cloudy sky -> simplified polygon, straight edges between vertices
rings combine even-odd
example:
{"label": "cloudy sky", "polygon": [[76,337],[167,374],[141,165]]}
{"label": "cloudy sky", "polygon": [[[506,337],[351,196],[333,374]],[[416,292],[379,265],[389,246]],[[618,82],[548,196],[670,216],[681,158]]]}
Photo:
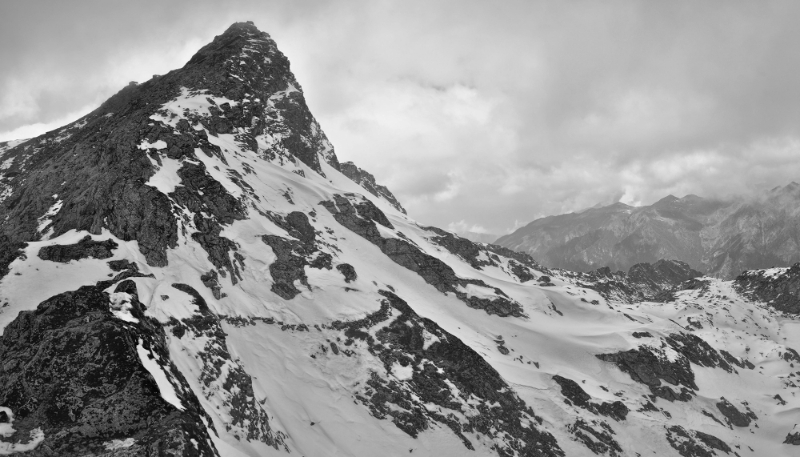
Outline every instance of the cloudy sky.
{"label": "cloudy sky", "polygon": [[416,220],[452,229],[504,233],[535,218],[620,200],[629,204],[649,204],[668,194],[714,196],[757,191],[800,178],[800,2],[596,2],[472,1],[204,2],[38,1],[0,2],[0,140],[30,137],[79,118],[131,81],[143,81],[183,65],[194,52],[233,22],[249,20],[271,34],[290,61],[312,111],[335,146],[341,161],[353,160],[391,188]]}

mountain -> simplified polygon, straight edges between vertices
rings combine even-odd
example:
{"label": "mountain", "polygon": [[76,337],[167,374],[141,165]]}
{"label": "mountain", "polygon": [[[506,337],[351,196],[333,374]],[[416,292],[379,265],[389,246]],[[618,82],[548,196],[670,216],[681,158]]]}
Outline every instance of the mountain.
{"label": "mountain", "polygon": [[471,231],[462,231],[460,232],[456,232],[458,235],[469,240],[480,243],[492,243],[499,237],[494,234],[477,232]]}
{"label": "mountain", "polygon": [[386,186],[381,185],[376,182],[374,176],[368,172],[360,168],[352,162],[345,162],[340,164],[340,171],[347,177],[362,186],[374,196],[383,198],[387,201],[396,209],[406,215],[406,211],[392,193]]}
{"label": "mountain", "polygon": [[649,206],[632,207],[619,202],[608,206],[590,208],[581,212],[537,219],[512,233],[499,238],[496,244],[530,254],[547,266],[586,272],[606,265],[615,270],[626,270],[635,264],[644,262],[651,263],[661,259],[677,259],[706,274],[731,279],[745,270],[791,265],[800,260],[800,185],[792,183],[751,198],[727,200],[704,199],[693,194],[680,198],[670,195]]}
{"label": "mountain", "polygon": [[2,146],[0,175],[0,453],[27,456],[203,456],[328,455],[635,456],[794,455],[799,444],[797,382],[797,268],[753,271],[732,281],[699,276],[685,263],[669,261],[637,265],[626,273],[603,270],[586,273],[543,267],[529,256],[501,246],[476,243],[439,228],[420,226],[365,172],[342,164],[307,107],[301,88],[273,40],[250,23],[236,23],[193,56],[183,68],[125,88],[87,116],[42,136]]}

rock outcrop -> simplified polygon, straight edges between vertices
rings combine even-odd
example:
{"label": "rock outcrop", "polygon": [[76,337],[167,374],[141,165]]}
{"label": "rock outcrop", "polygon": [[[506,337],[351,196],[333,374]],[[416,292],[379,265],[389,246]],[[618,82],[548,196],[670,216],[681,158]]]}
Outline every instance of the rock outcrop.
{"label": "rock outcrop", "polygon": [[357,166],[353,162],[349,161],[340,164],[340,169],[342,173],[350,179],[358,184],[375,196],[380,197],[386,200],[396,209],[406,215],[406,211],[388,188],[377,183],[373,175]]}

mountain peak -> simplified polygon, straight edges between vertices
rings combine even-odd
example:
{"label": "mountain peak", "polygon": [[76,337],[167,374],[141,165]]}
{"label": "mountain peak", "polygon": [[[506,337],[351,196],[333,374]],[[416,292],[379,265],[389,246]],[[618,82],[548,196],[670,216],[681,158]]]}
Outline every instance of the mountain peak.
{"label": "mountain peak", "polygon": [[680,200],[680,199],[675,196],[671,194],[667,195],[669,196],[664,197],[656,202],[654,205],[665,204],[673,203]]}
{"label": "mountain peak", "polygon": [[200,49],[188,62],[187,66],[203,63],[212,64],[224,63],[232,57],[240,55],[244,57],[258,53],[264,54],[267,58],[277,50],[276,44],[267,33],[260,30],[251,22],[236,22],[220,35],[215,36],[212,42]]}

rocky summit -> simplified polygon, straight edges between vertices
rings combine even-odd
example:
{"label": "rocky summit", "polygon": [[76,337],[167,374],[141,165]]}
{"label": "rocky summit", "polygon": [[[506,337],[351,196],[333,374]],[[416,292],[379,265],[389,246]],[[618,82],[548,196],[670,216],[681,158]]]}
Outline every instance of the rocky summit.
{"label": "rocky summit", "polygon": [[790,266],[800,261],[800,185],[794,182],[751,197],[723,200],[702,198],[692,194],[679,198],[670,195],[649,206],[634,207],[619,202],[612,205],[595,207],[580,212],[542,218],[496,240],[497,244],[532,255],[548,266],[586,272],[607,266],[614,270],[626,270],[638,263],[669,259],[679,260],[704,273],[726,279],[733,279],[745,270]]}
{"label": "rocky summit", "polygon": [[181,69],[127,86],[86,117],[36,138],[0,144],[0,454],[26,456],[376,456],[723,456],[795,455],[800,449],[798,286],[800,267],[750,271],[728,281],[706,276],[691,262],[649,259],[614,273],[610,267],[583,273],[543,266],[530,256],[502,246],[479,243],[412,220],[392,193],[356,164],[339,162],[333,148],[305,103],[303,92],[274,41],[251,23],[236,23],[196,53]]}

